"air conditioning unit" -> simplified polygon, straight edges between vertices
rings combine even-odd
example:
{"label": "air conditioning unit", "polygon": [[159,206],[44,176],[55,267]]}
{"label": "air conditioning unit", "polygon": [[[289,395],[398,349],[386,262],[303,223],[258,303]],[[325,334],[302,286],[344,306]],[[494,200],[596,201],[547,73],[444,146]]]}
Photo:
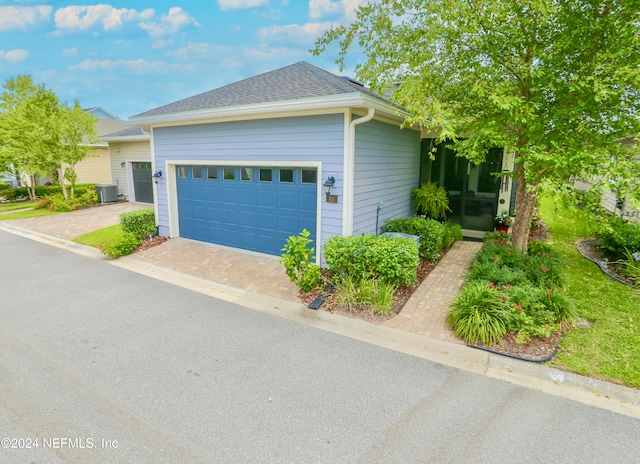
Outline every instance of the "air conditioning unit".
{"label": "air conditioning unit", "polygon": [[98,195],[99,202],[103,204],[105,203],[116,202],[118,201],[117,185],[113,184],[105,184],[103,185],[96,185],[96,191]]}

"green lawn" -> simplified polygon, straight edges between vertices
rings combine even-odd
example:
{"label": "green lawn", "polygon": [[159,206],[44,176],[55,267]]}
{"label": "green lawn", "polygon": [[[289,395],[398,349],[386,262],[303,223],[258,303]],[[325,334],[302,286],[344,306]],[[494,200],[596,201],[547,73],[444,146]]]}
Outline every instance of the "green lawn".
{"label": "green lawn", "polygon": [[111,226],[89,233],[76,238],[72,241],[79,243],[95,247],[101,244],[112,241],[120,237],[124,234],[120,224]]}
{"label": "green lawn", "polygon": [[640,291],[614,281],[608,277],[594,264],[580,255],[575,245],[579,240],[593,235],[596,222],[580,211],[574,212],[557,208],[550,199],[542,199],[540,207],[542,218],[546,221],[553,236],[552,241],[554,248],[561,252],[566,261],[567,294],[576,300],[580,316],[592,325],[587,328],[575,328],[565,333],[560,343],[560,351],[549,364],[556,367],[580,374],[640,388],[640,295]]}
{"label": "green lawn", "polygon": [[32,208],[36,202],[32,201],[21,201],[23,202],[18,202],[0,203],[0,212],[4,212],[28,208]]}
{"label": "green lawn", "polygon": [[60,214],[60,212],[52,211],[45,208],[42,209],[30,210],[4,214],[0,214],[0,220],[18,219],[27,218],[46,216],[56,214]]}

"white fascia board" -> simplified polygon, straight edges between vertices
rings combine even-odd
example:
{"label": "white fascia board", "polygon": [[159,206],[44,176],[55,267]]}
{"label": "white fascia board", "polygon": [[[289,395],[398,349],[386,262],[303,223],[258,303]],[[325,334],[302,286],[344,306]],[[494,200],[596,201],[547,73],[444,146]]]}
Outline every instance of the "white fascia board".
{"label": "white fascia board", "polygon": [[410,114],[390,104],[359,92],[354,93],[325,97],[317,97],[290,101],[270,102],[239,106],[198,110],[179,113],[156,115],[145,117],[133,117],[126,121],[126,125],[169,125],[173,123],[214,121],[218,119],[235,118],[244,118],[249,119],[258,115],[288,113],[304,111],[313,112],[313,111],[334,109],[338,112],[342,112],[345,107],[358,108],[375,108],[377,112],[384,114],[389,117],[402,121]]}
{"label": "white fascia board", "polygon": [[104,137],[101,139],[107,142],[123,142],[144,141],[149,141],[151,136],[143,134],[139,134],[141,135],[127,136]]}

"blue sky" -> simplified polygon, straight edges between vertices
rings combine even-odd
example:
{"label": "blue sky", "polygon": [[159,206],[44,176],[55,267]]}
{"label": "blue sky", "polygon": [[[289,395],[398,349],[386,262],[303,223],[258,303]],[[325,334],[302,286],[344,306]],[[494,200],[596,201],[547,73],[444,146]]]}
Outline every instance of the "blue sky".
{"label": "blue sky", "polygon": [[357,56],[352,56],[345,72],[340,72],[335,64],[337,53],[334,49],[314,58],[308,51],[323,31],[336,24],[346,24],[354,19],[354,9],[365,0],[158,0],[114,1],[105,3],[23,0],[0,0],[0,81],[22,74],[30,74],[36,83],[43,83],[70,105],[76,98],[84,108],[99,106],[125,120],[130,116],[255,75],[300,61],[306,61],[334,73],[352,75]]}

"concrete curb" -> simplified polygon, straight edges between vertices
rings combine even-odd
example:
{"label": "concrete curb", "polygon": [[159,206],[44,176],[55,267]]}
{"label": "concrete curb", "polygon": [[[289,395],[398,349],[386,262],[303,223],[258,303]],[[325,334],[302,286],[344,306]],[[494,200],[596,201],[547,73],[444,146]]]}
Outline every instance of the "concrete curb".
{"label": "concrete curb", "polygon": [[525,362],[491,353],[382,325],[329,313],[321,310],[314,311],[301,304],[240,289],[168,269],[137,259],[134,254],[115,260],[110,260],[94,248],[0,222],[0,229],[21,236],[63,249],[159,280],[259,311],[340,335],[438,363],[443,365],[561,397],[617,413],[640,419],[640,391],[630,388],[566,372],[543,365]]}

